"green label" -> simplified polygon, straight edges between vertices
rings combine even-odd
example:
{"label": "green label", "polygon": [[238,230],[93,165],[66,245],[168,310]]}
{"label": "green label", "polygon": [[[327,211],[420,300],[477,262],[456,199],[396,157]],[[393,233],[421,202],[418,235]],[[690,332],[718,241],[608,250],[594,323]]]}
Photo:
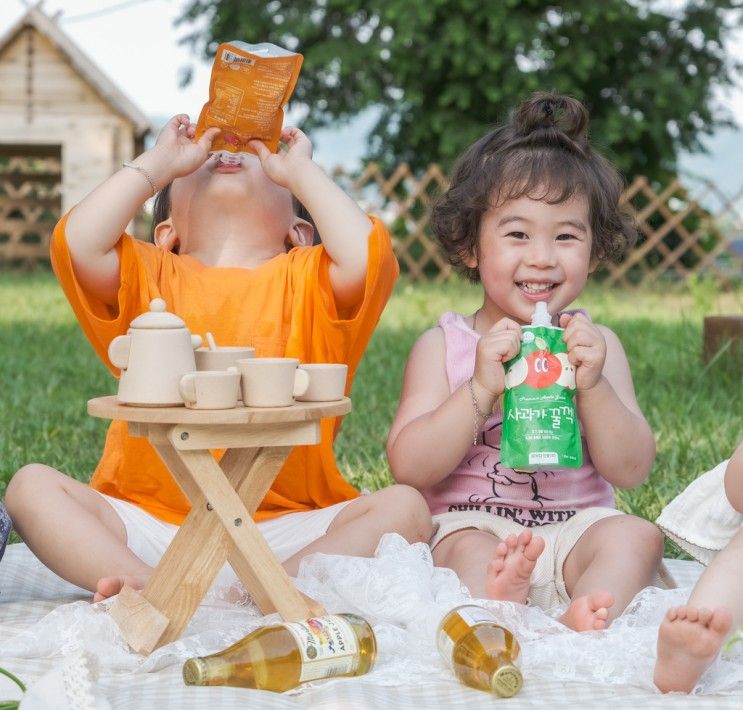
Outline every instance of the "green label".
{"label": "green label", "polygon": [[501,452],[501,460],[504,466],[515,469],[530,470],[541,468],[579,468],[582,464],[582,447],[575,403],[575,371],[568,359],[566,345],[562,338],[563,328],[524,326],[520,352],[516,357],[505,363],[506,381]]}

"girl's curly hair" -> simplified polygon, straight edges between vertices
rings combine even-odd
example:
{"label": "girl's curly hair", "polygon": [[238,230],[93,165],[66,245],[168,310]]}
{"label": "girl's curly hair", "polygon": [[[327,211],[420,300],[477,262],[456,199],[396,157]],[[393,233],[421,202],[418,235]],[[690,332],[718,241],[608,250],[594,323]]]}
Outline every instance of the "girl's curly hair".
{"label": "girl's curly hair", "polygon": [[538,91],[516,108],[507,124],[496,127],[469,147],[455,163],[448,189],[435,202],[431,218],[431,228],[453,266],[473,283],[480,280],[478,269],[466,266],[468,258],[478,253],[480,226],[483,215],[494,206],[525,196],[555,204],[561,203],[576,195],[584,195],[588,202],[592,241],[592,257],[597,261],[616,259],[635,243],[637,234],[634,221],[619,205],[624,183],[616,168],[590,145],[587,132],[589,119],[587,109],[576,98]]}

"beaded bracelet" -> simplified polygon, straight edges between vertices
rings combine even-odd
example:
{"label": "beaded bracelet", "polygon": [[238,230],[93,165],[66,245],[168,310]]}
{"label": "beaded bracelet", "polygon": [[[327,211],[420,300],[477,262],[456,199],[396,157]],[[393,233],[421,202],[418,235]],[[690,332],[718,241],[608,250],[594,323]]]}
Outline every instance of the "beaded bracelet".
{"label": "beaded bracelet", "polygon": [[141,173],[145,178],[151,187],[153,196],[157,195],[157,191],[155,183],[147,171],[141,166],[133,162],[125,161],[122,163],[122,167],[131,168]]}
{"label": "beaded bracelet", "polygon": [[468,386],[471,396],[474,413],[473,426],[473,446],[477,444],[477,438],[479,427],[478,417],[482,418],[486,420],[490,417],[490,413],[484,412],[479,408],[473,385],[473,377],[470,377],[467,381]]}

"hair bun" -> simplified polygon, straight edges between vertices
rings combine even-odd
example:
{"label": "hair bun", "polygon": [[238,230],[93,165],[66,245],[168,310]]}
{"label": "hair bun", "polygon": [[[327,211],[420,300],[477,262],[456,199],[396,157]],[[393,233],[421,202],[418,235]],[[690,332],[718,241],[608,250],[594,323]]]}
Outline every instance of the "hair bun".
{"label": "hair bun", "polygon": [[524,137],[545,131],[551,133],[556,130],[561,132],[570,139],[580,145],[587,145],[588,112],[581,102],[572,97],[548,92],[536,92],[518,106],[513,115],[511,123],[518,134]]}

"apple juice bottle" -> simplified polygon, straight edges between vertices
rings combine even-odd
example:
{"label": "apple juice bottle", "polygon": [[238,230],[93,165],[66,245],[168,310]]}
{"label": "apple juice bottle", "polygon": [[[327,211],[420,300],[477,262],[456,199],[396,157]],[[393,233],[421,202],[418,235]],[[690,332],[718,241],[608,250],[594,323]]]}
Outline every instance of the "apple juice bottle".
{"label": "apple juice bottle", "polygon": [[183,677],[186,685],[225,685],[281,692],[291,689],[305,682],[329,677],[362,675],[370,670],[376,657],[376,640],[371,626],[362,618],[353,614],[339,614],[313,618],[298,622],[286,622],[259,628],[223,651],[207,656],[188,659],[183,666]]}
{"label": "apple juice bottle", "polygon": [[520,690],[523,680],[518,665],[520,661],[520,645],[510,631],[497,623],[492,613],[483,607],[469,604],[456,607],[445,615],[439,626],[437,634],[437,644],[439,651],[458,679],[468,686],[491,692],[501,697],[511,697]]}

